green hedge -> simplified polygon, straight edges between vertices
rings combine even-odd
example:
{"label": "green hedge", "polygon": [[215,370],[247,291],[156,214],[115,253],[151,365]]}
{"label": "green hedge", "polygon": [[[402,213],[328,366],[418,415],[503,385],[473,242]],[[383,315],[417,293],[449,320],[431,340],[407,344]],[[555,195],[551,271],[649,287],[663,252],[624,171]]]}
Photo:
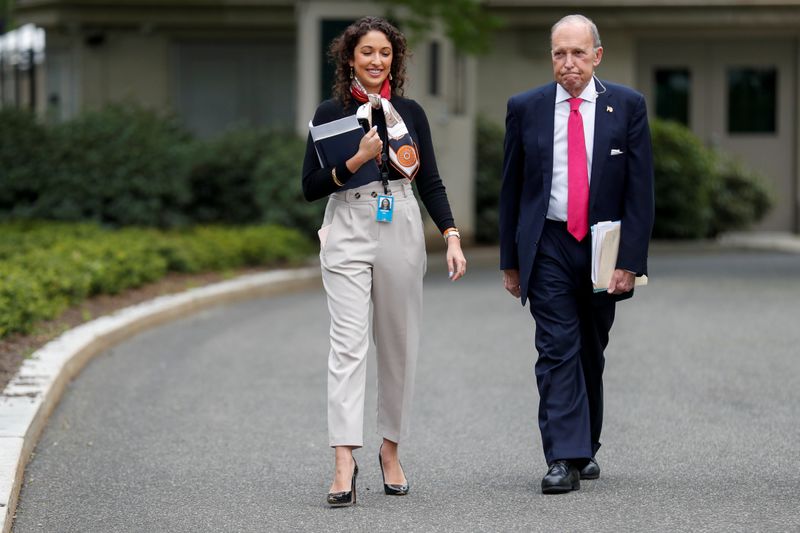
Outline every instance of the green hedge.
{"label": "green hedge", "polygon": [[209,140],[194,139],[174,118],[132,105],[112,105],[103,109],[85,113],[70,121],[48,128],[40,125],[31,113],[13,110],[0,110],[0,220],[40,219],[70,221],[90,221],[118,227],[133,225],[165,228],[184,227],[196,224],[257,224],[272,223],[296,228],[311,238],[319,227],[324,209],[324,202],[306,203],[301,191],[301,171],[306,142],[292,133],[249,129],[231,130]]}
{"label": "green hedge", "polygon": [[708,236],[714,213],[711,206],[711,193],[716,183],[714,154],[706,148],[692,132],[678,123],[654,120],[651,124],[651,131],[654,153],[655,187],[655,223],[653,235],[658,238],[700,238]]}
{"label": "green hedge", "polygon": [[53,144],[50,133],[34,119],[30,112],[5,107],[0,110],[0,218],[21,217],[34,216],[41,192],[46,189],[46,183],[52,166],[49,156],[53,150]]}
{"label": "green hedge", "polygon": [[716,172],[717,178],[711,191],[711,207],[714,214],[709,229],[709,235],[714,236],[725,231],[745,228],[754,222],[761,220],[768,213],[774,202],[773,192],[768,189],[762,176],[748,169],[735,160],[724,158],[719,158],[716,163]]}
{"label": "green hedge", "polygon": [[[170,227],[187,223],[185,208],[191,197],[186,175],[190,164],[191,136],[172,119],[134,106],[113,105],[99,111],[88,112],[72,120],[48,129],[36,127],[35,119],[29,115],[26,122],[21,116],[4,111],[0,114],[0,124],[6,124],[12,117],[15,125],[36,133],[40,144],[27,145],[30,141],[18,137],[0,126],[0,143],[9,145],[9,150],[22,150],[30,154],[30,159],[14,161],[2,158],[10,164],[0,171],[0,181],[7,181],[14,192],[27,188],[30,194],[23,196],[16,192],[8,200],[14,206],[3,210],[11,218],[22,218],[73,221],[91,221],[118,226],[139,225]],[[36,179],[29,184],[24,183],[30,176]]]}
{"label": "green hedge", "polygon": [[168,272],[189,272],[220,271],[248,266],[267,266],[297,263],[314,251],[311,242],[296,231],[272,225],[235,228],[215,226],[204,226],[168,232],[153,229],[133,228],[111,230],[88,224],[44,223],[17,223],[0,225],[0,338],[14,332],[28,332],[37,321],[55,317],[69,306],[95,294],[112,294],[158,280]]}
{"label": "green hedge", "polygon": [[191,167],[189,179],[193,193],[188,215],[191,220],[202,223],[215,222],[238,224],[260,222],[295,228],[309,236],[314,236],[321,222],[326,202],[309,203],[303,197],[301,185],[302,164],[305,153],[305,141],[290,133],[241,129],[227,132],[215,139],[198,143]]}
{"label": "green hedge", "polygon": [[[650,122],[654,153],[655,183],[655,223],[653,234],[654,238],[689,239],[713,237],[724,231],[745,228],[762,219],[774,202],[763,177],[739,164],[726,155],[707,149],[698,138],[685,127],[675,123],[654,120]],[[477,123],[476,241],[484,243],[496,243],[499,239],[497,206],[502,178],[503,143],[503,129],[482,117]]]}
{"label": "green hedge", "polygon": [[504,152],[504,129],[482,116],[478,118],[476,134],[477,147],[475,201],[475,238],[478,243],[496,243],[499,237],[499,209],[500,187],[502,179],[502,168]]}

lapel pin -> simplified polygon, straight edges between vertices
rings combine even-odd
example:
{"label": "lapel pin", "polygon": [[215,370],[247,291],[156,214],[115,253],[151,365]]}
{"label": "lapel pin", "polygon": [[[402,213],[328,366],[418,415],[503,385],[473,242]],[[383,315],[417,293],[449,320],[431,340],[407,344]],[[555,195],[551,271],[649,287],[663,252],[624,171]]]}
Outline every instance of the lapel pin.
{"label": "lapel pin", "polygon": [[609,113],[613,113],[613,107],[611,106],[607,106],[606,109],[607,112]]}

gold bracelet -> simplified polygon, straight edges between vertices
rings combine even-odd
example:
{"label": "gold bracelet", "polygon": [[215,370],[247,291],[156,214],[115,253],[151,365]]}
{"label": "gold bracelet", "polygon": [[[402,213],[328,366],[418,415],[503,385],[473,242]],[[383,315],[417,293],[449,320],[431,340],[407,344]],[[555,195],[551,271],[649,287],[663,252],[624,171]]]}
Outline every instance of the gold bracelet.
{"label": "gold bracelet", "polygon": [[331,176],[334,182],[338,187],[342,187],[344,185],[338,178],[336,174],[336,169],[334,166],[331,171]]}

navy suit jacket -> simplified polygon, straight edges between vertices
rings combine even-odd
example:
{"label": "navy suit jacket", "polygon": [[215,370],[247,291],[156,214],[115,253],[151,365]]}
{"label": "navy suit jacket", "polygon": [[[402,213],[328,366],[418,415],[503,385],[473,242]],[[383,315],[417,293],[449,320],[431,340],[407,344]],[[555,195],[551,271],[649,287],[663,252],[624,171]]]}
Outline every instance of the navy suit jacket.
{"label": "navy suit jacket", "polygon": [[[617,267],[642,275],[647,273],[647,256],[654,215],[652,148],[644,96],[627,87],[602,81],[607,90],[598,95],[596,102],[594,139],[591,173],[589,207],[589,224],[610,220],[621,220],[621,235]],[[520,274],[522,305],[526,302],[530,279],[549,204],[552,181],[556,82],[509,98],[507,109],[503,179],[500,197],[500,241],[501,269],[518,269]]]}

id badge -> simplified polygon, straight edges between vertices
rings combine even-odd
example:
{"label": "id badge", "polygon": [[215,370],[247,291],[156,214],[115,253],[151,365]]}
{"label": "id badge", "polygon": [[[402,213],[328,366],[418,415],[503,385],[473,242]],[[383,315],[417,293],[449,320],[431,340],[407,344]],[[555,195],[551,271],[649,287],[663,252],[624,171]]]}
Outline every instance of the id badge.
{"label": "id badge", "polygon": [[394,200],[392,196],[382,195],[377,196],[377,209],[376,220],[379,222],[391,222],[393,215]]}

